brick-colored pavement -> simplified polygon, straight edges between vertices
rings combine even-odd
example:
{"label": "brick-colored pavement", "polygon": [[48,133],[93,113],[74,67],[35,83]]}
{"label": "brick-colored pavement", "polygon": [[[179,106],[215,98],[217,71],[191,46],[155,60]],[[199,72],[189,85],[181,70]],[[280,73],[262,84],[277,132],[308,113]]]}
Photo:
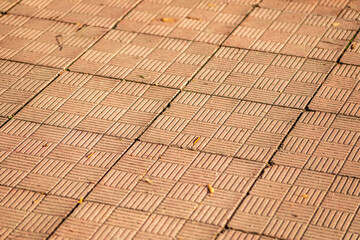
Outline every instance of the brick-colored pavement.
{"label": "brick-colored pavement", "polygon": [[270,240],[274,239],[335,240],[360,240],[360,1],[346,0],[32,0],[0,0],[0,239],[169,239]]}

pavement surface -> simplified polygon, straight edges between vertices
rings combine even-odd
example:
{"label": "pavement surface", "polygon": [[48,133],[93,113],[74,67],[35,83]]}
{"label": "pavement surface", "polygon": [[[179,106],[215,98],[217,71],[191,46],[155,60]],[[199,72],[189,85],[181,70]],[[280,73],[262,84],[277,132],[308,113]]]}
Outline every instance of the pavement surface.
{"label": "pavement surface", "polygon": [[177,239],[260,240],[283,239],[325,240],[360,240],[360,1],[340,0],[101,0],[0,0],[0,239]]}

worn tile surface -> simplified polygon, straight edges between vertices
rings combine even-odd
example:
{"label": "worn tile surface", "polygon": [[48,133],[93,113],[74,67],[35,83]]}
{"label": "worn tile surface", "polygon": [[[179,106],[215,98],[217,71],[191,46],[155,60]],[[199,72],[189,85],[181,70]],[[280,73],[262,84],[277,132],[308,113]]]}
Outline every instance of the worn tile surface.
{"label": "worn tile surface", "polygon": [[98,27],[61,22],[36,18],[32,18],[13,14],[7,14],[0,17],[0,58],[58,68],[65,68],[101,37],[105,33],[106,29]]}
{"label": "worn tile surface", "polygon": [[81,25],[85,25],[108,28],[112,27],[136,5],[141,1],[139,0],[109,0],[103,1],[99,0],[89,1],[85,0],[77,1],[66,0],[61,2],[54,0],[43,0],[33,1],[22,1],[11,9],[9,13],[31,17],[65,22],[74,23]]}
{"label": "worn tile surface", "polygon": [[356,0],[194,0],[83,0],[79,1],[27,0],[0,0],[0,239],[167,239],[272,240],[276,239],[305,240],[360,240],[360,2]]}

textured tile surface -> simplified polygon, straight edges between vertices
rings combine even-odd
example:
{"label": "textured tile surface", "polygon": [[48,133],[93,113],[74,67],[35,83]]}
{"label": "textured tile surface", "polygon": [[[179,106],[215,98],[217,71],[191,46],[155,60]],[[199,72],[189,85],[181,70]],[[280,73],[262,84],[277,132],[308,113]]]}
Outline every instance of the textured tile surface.
{"label": "textured tile surface", "polygon": [[233,30],[245,17],[252,9],[252,6],[258,2],[257,0],[243,1],[210,1],[206,0],[184,1],[152,1],[144,0],[127,16],[117,25],[117,29],[134,31],[161,36],[165,36],[214,44],[221,44]]}
{"label": "textured tile surface", "polygon": [[55,69],[29,64],[0,60],[0,116],[10,118],[27,103],[40,92],[57,76],[60,71],[59,69]]}
{"label": "textured tile surface", "polygon": [[84,0],[78,1],[70,1],[68,0],[59,2],[55,0],[43,0],[35,1],[29,0],[31,1],[22,1],[11,9],[9,12],[13,14],[37,18],[60,21],[79,24],[77,25],[85,25],[108,28],[113,27],[116,22],[120,19],[130,10],[140,2],[140,0],[111,0],[101,1],[97,0],[93,1],[88,1]]}
{"label": "textured tile surface", "polygon": [[174,88],[182,88],[209,58],[213,54],[217,47],[216,45],[185,40],[130,32],[117,30],[110,30],[105,36],[70,67],[71,71],[85,72],[112,78],[122,78],[133,81],[164,86]]}
{"label": "textured tile surface", "polygon": [[80,0],[0,0],[0,239],[99,239],[206,240],[210,239],[269,240],[281,239],[298,240],[360,240],[360,72],[359,51],[360,3],[356,0],[194,0]]}
{"label": "textured tile surface", "polygon": [[100,37],[104,34],[105,29],[98,27],[68,23],[22,16],[10,14],[7,14],[0,17],[0,58],[5,59],[59,68],[65,68],[88,48]]}

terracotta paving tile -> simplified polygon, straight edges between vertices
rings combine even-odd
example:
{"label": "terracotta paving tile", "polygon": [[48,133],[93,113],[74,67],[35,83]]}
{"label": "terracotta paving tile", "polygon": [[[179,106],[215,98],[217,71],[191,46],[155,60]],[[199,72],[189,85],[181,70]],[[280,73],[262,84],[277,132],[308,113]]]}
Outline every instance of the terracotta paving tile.
{"label": "terracotta paving tile", "polygon": [[[91,75],[75,73],[65,71],[57,78],[29,104],[19,112],[15,118],[70,129],[76,128],[72,133],[72,137],[96,137],[80,132],[91,132],[110,135],[111,136],[132,139],[137,138],[146,127],[154,118],[167,104],[177,92],[176,90],[154,86],[149,86],[144,84],[128,82],[106,78],[102,78]],[[68,142],[71,141],[69,135],[69,140],[64,140]],[[119,102],[118,99],[125,100]]]}
{"label": "terracotta paving tile", "polygon": [[340,60],[343,63],[356,65],[360,65],[359,59],[360,49],[359,40],[360,42],[360,34],[358,33],[347,49],[346,51]]}
{"label": "terracotta paving tile", "polygon": [[[159,117],[141,137],[142,140],[151,142],[154,141],[163,144],[175,145],[182,148],[202,150],[206,152],[218,153],[252,160],[265,161],[272,155],[266,152],[273,153],[285,135],[290,129],[291,124],[297,117],[301,113],[297,110],[287,109],[269,105],[207,95],[189,92],[182,92],[173,102],[170,107]],[[265,152],[258,155],[249,155],[245,148],[255,148],[260,149]],[[189,106],[187,115],[182,118],[178,117],[184,107]],[[220,101],[224,103],[221,105],[213,104]],[[177,122],[181,122],[181,127],[176,127]]]}
{"label": "terracotta paving tile", "polygon": [[[121,239],[132,239],[136,233],[136,232],[145,221],[148,215],[144,212],[122,208],[116,208],[106,205],[102,205],[84,202],[82,209],[85,215],[81,215],[81,210],[76,213],[74,212],[62,226],[55,232],[53,236],[58,237],[72,237],[76,236],[80,237],[82,233],[89,238],[96,239],[104,239],[104,237],[114,238],[118,237]],[[89,205],[91,206],[93,211],[101,211],[107,214],[101,214],[102,217],[99,223],[99,219],[95,219],[86,214]],[[80,223],[85,224],[89,226],[89,231],[84,232],[85,228],[81,228]],[[73,223],[76,223],[77,228],[71,228]]]}
{"label": "terracotta paving tile", "polygon": [[211,239],[215,237],[220,230],[221,229],[217,226],[206,224],[193,222],[187,221],[184,225],[183,227],[178,234],[177,237],[183,239],[189,239],[193,240],[197,239],[200,240]]}
{"label": "terracotta paving tile", "polygon": [[[308,169],[314,171],[336,174],[339,174],[342,170],[347,176],[352,170],[357,158],[357,151],[358,145],[357,141],[359,133],[359,126],[357,118],[349,117],[327,113],[315,112],[308,112],[303,114],[294,128],[287,137],[284,142],[283,147],[273,160],[275,163]],[[347,166],[343,171],[344,163]],[[309,129],[313,134],[308,134]],[[288,159],[291,155],[291,160]]]}
{"label": "terracotta paving tile", "polygon": [[231,32],[244,18],[252,9],[252,4],[255,4],[259,1],[215,1],[199,0],[190,2],[182,1],[161,1],[155,2],[144,0],[123,19],[115,28],[128,31],[135,31],[154,35],[165,36],[208,43],[217,44],[221,44]]}
{"label": "terracotta paving tile", "polygon": [[60,71],[59,70],[45,67],[35,66],[33,65],[0,60],[0,116],[10,118],[34,96],[45,88],[57,75]]}
{"label": "terracotta paving tile", "polygon": [[0,17],[0,25],[3,30],[0,34],[0,58],[5,59],[13,60],[52,67],[61,68],[65,68],[88,48],[100,37],[105,33],[105,29],[97,27],[87,26],[81,26],[74,24],[41,19],[9,14]]}
{"label": "terracotta paving tile", "polygon": [[2,229],[2,237],[17,238],[43,238],[47,236],[59,225],[62,220],[73,208],[76,204],[76,201],[69,199],[37,193],[25,190],[3,187],[4,192],[6,189],[6,194],[2,195],[0,203],[1,206],[2,216],[9,216],[2,220],[0,224]]}
{"label": "terracotta paving tile", "polygon": [[350,65],[337,65],[334,69],[314,97],[309,106],[310,109],[330,112],[359,117],[359,100],[360,87],[358,77],[360,68],[356,66]]}
{"label": "terracotta paving tile", "polygon": [[147,83],[176,88],[182,88],[201,67],[215,50],[218,46],[202,43],[192,42],[188,40],[183,40],[135,33],[117,30],[110,30],[104,37],[74,63],[70,68],[71,71],[85,72],[112,78],[124,78],[133,81]]}
{"label": "terracotta paving tile", "polygon": [[20,0],[1,0],[0,3],[0,12],[3,13],[7,12],[8,11],[20,2]]}
{"label": "terracotta paving tile", "polygon": [[79,25],[85,25],[101,27],[110,28],[130,10],[140,2],[138,1],[123,1],[119,0],[113,1],[77,1],[79,2],[66,1],[62,2],[41,0],[42,1],[29,1],[21,2],[11,9],[9,12],[13,14],[21,15],[38,18],[75,23]]}
{"label": "terracotta paving tile", "polygon": [[[315,92],[325,78],[333,64],[327,62],[308,59],[300,57],[295,57],[277,54],[257,52],[226,47],[221,47],[214,56],[194,78],[186,88],[186,90],[226,97],[238,99],[242,99],[295,108],[304,108],[310,101]],[[221,66],[227,66],[226,69]]]}
{"label": "terracotta paving tile", "polygon": [[280,52],[286,54],[312,58],[323,60],[334,61],[338,59],[350,40],[355,34],[360,24],[357,18],[358,12],[354,9],[345,7],[349,1],[338,1],[334,4],[333,1],[313,1],[297,2],[275,1],[264,1],[260,3],[259,7],[254,9],[249,15],[235,30],[225,42],[226,46],[238,47],[276,53]]}

